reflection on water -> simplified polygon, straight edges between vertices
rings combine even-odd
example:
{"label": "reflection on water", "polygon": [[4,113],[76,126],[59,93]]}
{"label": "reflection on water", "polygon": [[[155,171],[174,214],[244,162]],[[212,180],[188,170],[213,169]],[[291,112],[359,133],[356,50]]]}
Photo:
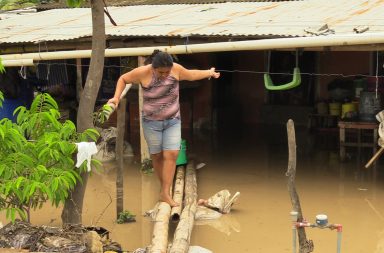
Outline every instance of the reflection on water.
{"label": "reflection on water", "polygon": [[[211,134],[207,132],[196,133],[192,136],[184,135],[188,142],[188,154],[208,165],[197,171],[198,193],[200,198],[205,198],[223,189],[227,189],[231,192],[241,192],[241,196],[233,207],[232,212],[214,221],[196,222],[191,239],[191,245],[198,245],[217,253],[236,252],[292,252],[292,238],[291,223],[289,214],[292,208],[286,185],[287,181],[285,174],[287,167],[287,139],[285,126],[265,127],[260,126],[247,130]],[[304,215],[309,222],[314,222],[316,214],[323,213],[328,214],[329,222],[343,224],[342,252],[354,253],[363,252],[384,252],[384,209],[383,164],[380,160],[376,168],[362,169],[371,156],[370,150],[364,151],[358,160],[354,149],[347,150],[350,158],[346,163],[339,163],[337,144],[337,136],[315,136],[304,130],[297,129],[297,166],[296,185]],[[144,212],[154,207],[158,197],[159,185],[154,175],[145,175],[140,173],[138,163],[127,159],[124,180],[124,208],[137,215],[137,222],[128,224],[116,224],[116,198],[115,181],[116,177],[114,163],[107,164],[104,172],[93,173],[89,180],[86,193],[83,220],[85,225],[96,225],[110,229],[112,238],[122,244],[123,248],[130,251],[147,245],[151,242],[152,224],[150,219],[141,216]],[[314,240],[315,252],[336,252],[337,235],[335,231],[315,229],[307,229],[307,238]],[[61,210],[46,205],[43,210],[32,213],[32,222],[36,224],[60,225]]]}
{"label": "reflection on water", "polygon": [[225,234],[225,235],[230,236],[232,232],[240,232],[241,228],[240,224],[237,220],[236,216],[232,214],[226,214],[217,219],[209,220],[199,220],[195,221],[195,225],[199,226],[203,225],[210,226],[214,228],[218,231]]}

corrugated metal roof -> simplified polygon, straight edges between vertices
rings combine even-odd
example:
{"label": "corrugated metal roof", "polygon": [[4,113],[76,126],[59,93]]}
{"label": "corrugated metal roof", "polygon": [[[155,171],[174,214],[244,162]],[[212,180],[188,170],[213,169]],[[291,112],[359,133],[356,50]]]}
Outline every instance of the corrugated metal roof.
{"label": "corrugated metal roof", "polygon": [[[214,3],[237,2],[271,2],[294,1],[305,1],[303,0],[105,0],[106,6],[121,6],[144,5],[161,5],[184,4],[208,4]],[[42,10],[45,9],[64,8],[68,8],[67,5],[66,0],[55,0],[49,2],[38,4],[37,8]],[[84,7],[90,7],[90,1],[84,1],[82,5]]]}
{"label": "corrugated metal roof", "polygon": [[[315,33],[353,34],[356,27],[363,30],[369,27],[367,33],[384,32],[384,0],[310,0],[308,1],[273,2],[264,2],[252,3],[248,2],[238,3],[175,5],[152,5],[117,7],[107,8],[118,25],[113,27],[106,18],[106,33],[110,36],[138,37],[145,36],[163,36],[167,37],[198,36],[309,36]],[[30,15],[0,20],[0,43],[12,43],[45,41],[68,40],[91,36],[92,32],[91,23],[91,10],[87,8],[80,8],[76,9],[67,9],[51,10]],[[316,32],[320,27],[326,27],[322,31]]]}

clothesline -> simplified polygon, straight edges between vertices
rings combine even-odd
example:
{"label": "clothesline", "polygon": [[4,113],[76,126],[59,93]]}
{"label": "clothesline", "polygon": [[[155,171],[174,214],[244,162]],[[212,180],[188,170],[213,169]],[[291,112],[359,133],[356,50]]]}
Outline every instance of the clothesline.
{"label": "clothesline", "polygon": [[[336,77],[348,78],[355,77],[359,77],[363,78],[372,77],[384,78],[384,75],[365,74],[357,73],[353,74],[333,73],[323,73],[305,72],[301,72],[301,75],[308,76],[331,77],[331,76]],[[267,73],[271,75],[284,75],[291,76],[294,74],[291,72],[279,72],[257,71],[249,70],[229,69],[217,69],[215,70],[219,72],[234,73],[240,73],[257,74],[262,75]],[[71,66],[76,67],[77,65],[76,64],[64,63],[37,63],[37,67],[39,65],[60,65]],[[122,66],[116,65],[104,65],[104,68],[113,68],[130,69],[134,69],[131,67]],[[84,64],[79,65],[82,67],[88,67],[91,65]]]}

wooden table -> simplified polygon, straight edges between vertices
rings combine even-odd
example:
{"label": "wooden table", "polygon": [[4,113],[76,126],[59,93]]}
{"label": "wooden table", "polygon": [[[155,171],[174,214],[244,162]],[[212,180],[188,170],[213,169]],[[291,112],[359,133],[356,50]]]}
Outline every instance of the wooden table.
{"label": "wooden table", "polygon": [[[377,150],[378,144],[377,145],[378,137],[378,131],[379,123],[374,122],[352,121],[339,121],[338,124],[339,130],[340,152],[340,159],[344,162],[346,154],[345,149],[346,146],[353,147],[358,147],[359,157],[360,153],[361,147],[371,147],[373,151],[373,154],[375,154]],[[350,141],[346,142],[346,129],[357,129],[357,141],[354,142]],[[373,138],[371,142],[362,142],[362,130],[373,130]]]}

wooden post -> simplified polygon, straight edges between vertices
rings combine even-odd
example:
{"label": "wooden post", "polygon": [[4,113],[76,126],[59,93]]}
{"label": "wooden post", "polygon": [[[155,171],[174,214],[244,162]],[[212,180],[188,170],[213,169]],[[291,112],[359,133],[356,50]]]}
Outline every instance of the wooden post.
{"label": "wooden post", "polygon": [[78,58],[76,60],[76,98],[79,103],[80,99],[80,98],[83,91],[83,87],[82,70],[81,60],[82,59]]}
{"label": "wooden post", "polygon": [[185,174],[185,166],[178,166],[177,168],[175,181],[175,185],[173,193],[173,200],[178,203],[179,203],[179,206],[176,206],[171,209],[171,220],[174,222],[178,222],[180,218],[180,214],[182,209],[183,203],[184,188]]}
{"label": "wooden post", "polygon": [[193,160],[187,166],[186,172],[185,193],[185,198],[184,200],[185,206],[181,214],[179,223],[176,229],[172,246],[169,253],[187,253],[189,249],[190,239],[192,231],[194,224],[195,215],[197,207],[197,191],[196,172]]}
{"label": "wooden post", "polygon": [[[143,131],[142,122],[142,117],[143,99],[143,95],[142,88],[139,84],[139,110],[140,130],[140,139],[141,159],[141,163],[143,164],[146,160],[150,159],[150,157],[147,144],[145,140]],[[139,66],[143,66],[144,65],[145,57],[141,56],[139,56],[138,59],[138,64]]]}
{"label": "wooden post", "polygon": [[123,200],[124,198],[123,190],[124,182],[123,184],[124,172],[123,174],[124,168],[124,158],[123,154],[124,144],[125,122],[126,104],[126,98],[122,98],[120,101],[117,112],[117,126],[116,149],[117,168],[116,179],[116,203],[117,219],[119,215],[123,210],[124,206]]}
{"label": "wooden post", "polygon": [[[289,119],[287,123],[288,145],[289,156],[288,159],[288,166],[286,174],[288,178],[288,190],[290,195],[293,211],[298,212],[297,221],[302,223],[303,219],[303,216],[300,203],[299,197],[295,187],[296,163],[296,145],[294,124],[293,120]],[[307,240],[305,230],[303,227],[297,228],[299,240],[299,253],[307,253],[312,252],[314,247],[312,240]]]}

